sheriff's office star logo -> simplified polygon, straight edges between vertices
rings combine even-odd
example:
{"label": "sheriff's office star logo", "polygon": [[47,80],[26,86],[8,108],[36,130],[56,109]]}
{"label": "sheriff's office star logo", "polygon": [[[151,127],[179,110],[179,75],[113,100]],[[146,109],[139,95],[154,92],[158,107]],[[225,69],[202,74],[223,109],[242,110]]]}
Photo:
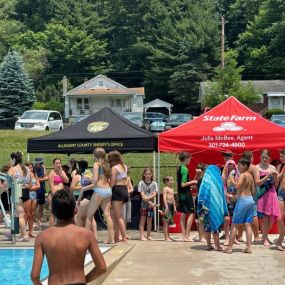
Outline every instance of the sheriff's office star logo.
{"label": "sheriff's office star logo", "polygon": [[93,133],[102,131],[106,129],[109,125],[109,123],[108,122],[98,121],[97,122],[93,122],[88,124],[87,129],[89,132]]}

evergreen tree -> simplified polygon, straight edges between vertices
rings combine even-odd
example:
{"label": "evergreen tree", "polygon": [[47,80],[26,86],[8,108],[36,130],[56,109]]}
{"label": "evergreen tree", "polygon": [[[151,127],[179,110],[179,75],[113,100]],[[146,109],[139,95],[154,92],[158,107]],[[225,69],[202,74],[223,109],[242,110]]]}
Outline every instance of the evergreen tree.
{"label": "evergreen tree", "polygon": [[31,108],[35,99],[34,90],[32,82],[25,70],[23,60],[21,55],[17,51],[8,52],[8,53],[5,57],[0,67],[0,106],[5,107],[9,109],[15,114],[19,115],[25,111]]}
{"label": "evergreen tree", "polygon": [[147,57],[150,62],[150,70],[146,72],[146,90],[154,96],[175,104],[179,109],[195,111],[197,109],[198,91],[199,81],[206,79],[207,73],[211,72],[212,66],[216,65],[219,46],[219,30],[218,23],[214,17],[214,8],[210,1],[206,0],[197,1],[181,0],[175,0],[168,4],[169,6],[168,17],[162,21],[156,34],[156,40],[153,44],[149,43],[145,45],[151,55]]}

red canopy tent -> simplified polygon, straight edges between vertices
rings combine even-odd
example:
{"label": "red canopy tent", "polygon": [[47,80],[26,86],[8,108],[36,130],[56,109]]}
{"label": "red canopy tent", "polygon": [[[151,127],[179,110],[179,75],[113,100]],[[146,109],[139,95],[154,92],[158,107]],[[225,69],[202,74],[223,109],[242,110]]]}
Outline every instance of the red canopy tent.
{"label": "red canopy tent", "polygon": [[[172,152],[177,153],[181,151],[188,151],[192,154],[194,163],[201,162],[218,164],[223,163],[223,159],[221,152],[227,150],[231,150],[236,156],[247,150],[253,151],[255,159],[260,150],[266,148],[272,151],[271,158],[279,158],[278,150],[285,148],[285,128],[277,125],[265,119],[242,104],[235,97],[230,97],[219,105],[199,117],[180,126],[160,134],[158,141],[158,148],[160,152]],[[259,159],[254,162],[258,163]]]}

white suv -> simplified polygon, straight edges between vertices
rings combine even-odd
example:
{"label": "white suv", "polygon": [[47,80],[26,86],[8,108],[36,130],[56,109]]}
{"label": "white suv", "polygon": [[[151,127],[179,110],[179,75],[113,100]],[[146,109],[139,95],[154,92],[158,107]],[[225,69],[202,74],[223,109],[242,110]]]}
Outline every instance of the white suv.
{"label": "white suv", "polygon": [[45,130],[47,131],[52,130],[56,131],[64,129],[63,128],[63,121],[61,116],[59,112],[55,111],[45,110],[28,110],[30,111],[25,111],[17,121],[16,120],[15,126],[15,130]]}

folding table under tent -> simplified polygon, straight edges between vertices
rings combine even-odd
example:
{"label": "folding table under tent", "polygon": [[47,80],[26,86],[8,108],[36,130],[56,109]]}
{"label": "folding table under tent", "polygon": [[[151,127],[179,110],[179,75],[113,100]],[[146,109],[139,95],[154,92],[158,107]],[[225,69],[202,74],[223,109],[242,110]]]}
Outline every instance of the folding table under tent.
{"label": "folding table under tent", "polygon": [[271,122],[257,114],[241,103],[234,97],[230,97],[219,105],[202,115],[193,120],[175,128],[159,134],[158,143],[158,148],[159,152],[170,152],[177,153],[183,151],[187,151],[191,153],[193,158],[193,163],[201,162],[218,164],[224,162],[221,152],[227,150],[231,150],[236,155],[240,155],[246,150],[252,151],[255,157],[258,155],[260,150],[266,148],[270,150],[272,158],[279,158],[278,150],[285,148],[285,128]]}

